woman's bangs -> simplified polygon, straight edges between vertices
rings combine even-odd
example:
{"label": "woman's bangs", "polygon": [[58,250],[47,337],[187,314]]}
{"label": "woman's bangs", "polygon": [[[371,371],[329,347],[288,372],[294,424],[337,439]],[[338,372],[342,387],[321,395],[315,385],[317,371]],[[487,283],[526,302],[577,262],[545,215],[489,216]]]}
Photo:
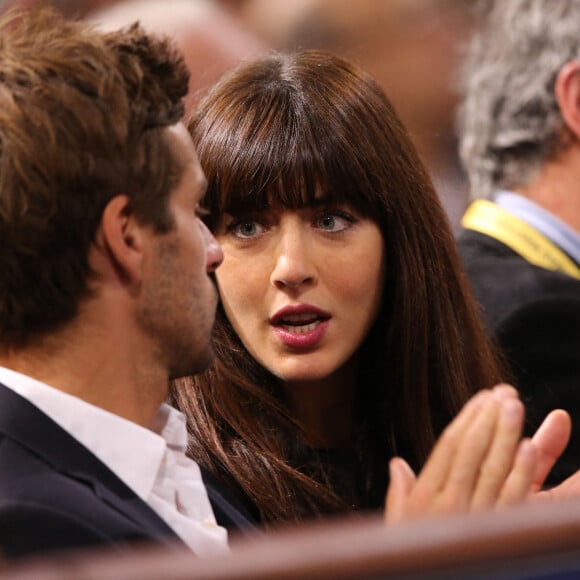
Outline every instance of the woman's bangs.
{"label": "woman's bangs", "polygon": [[219,163],[219,172],[211,184],[214,191],[208,192],[213,211],[235,215],[242,213],[262,210],[273,205],[294,209],[312,204],[326,181],[323,171],[312,161],[317,157],[295,136],[283,131],[274,131],[263,138],[249,139],[244,135],[231,144],[226,154],[222,151]]}
{"label": "woman's bangs", "polygon": [[337,130],[320,130],[324,126],[323,114],[330,114],[328,102],[324,101],[316,107],[316,100],[306,107],[299,93],[282,86],[276,90],[249,94],[220,116],[200,115],[202,124],[213,125],[209,139],[201,139],[200,156],[210,184],[206,201],[211,213],[237,215],[259,211],[274,205],[289,209],[315,205],[322,199],[332,205],[343,205],[351,207],[366,217],[376,217],[382,213],[381,203],[384,193],[376,190],[382,184],[372,160],[368,158],[368,146],[355,130],[342,131],[343,118],[330,124]]}
{"label": "woman's bangs", "polygon": [[371,217],[377,210],[377,191],[367,191],[368,182],[359,176],[360,168],[350,163],[348,154],[340,155],[335,151],[319,147],[315,144],[297,140],[289,150],[282,146],[265,150],[247,144],[231,157],[236,159],[226,167],[221,166],[218,191],[208,192],[208,198],[213,198],[211,211],[220,215],[224,213],[235,215],[260,211],[273,206],[292,209],[315,205],[321,199],[333,205],[343,205],[351,207],[366,217]]}

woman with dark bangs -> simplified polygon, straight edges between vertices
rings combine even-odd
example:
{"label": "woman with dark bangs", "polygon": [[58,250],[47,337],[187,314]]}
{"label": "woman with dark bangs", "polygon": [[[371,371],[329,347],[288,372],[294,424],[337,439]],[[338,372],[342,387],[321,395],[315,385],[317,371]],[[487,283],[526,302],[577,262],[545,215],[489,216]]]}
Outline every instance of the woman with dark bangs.
{"label": "woman with dark bangs", "polygon": [[[334,513],[383,508],[388,484],[387,519],[392,521],[432,512],[477,510],[522,500],[545,470],[537,445],[520,439],[524,411],[515,390],[504,385],[490,390],[505,377],[485,337],[456,255],[453,237],[430,180],[406,132],[379,86],[348,62],[321,52],[306,51],[290,56],[275,55],[239,68],[214,87],[189,124],[209,186],[204,203],[208,213],[205,221],[224,249],[225,261],[215,274],[221,299],[215,331],[215,363],[205,374],[178,381],[173,390],[174,403],[189,417],[190,455],[233,489],[261,523],[268,525]],[[466,405],[433,451],[437,438],[473,394],[485,388]],[[567,416],[556,417],[565,432]]]}

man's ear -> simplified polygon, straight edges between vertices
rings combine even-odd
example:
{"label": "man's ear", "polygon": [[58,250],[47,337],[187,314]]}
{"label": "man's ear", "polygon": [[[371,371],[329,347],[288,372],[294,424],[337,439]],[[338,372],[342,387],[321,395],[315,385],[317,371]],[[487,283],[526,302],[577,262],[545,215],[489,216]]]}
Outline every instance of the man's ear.
{"label": "man's ear", "polygon": [[98,234],[98,241],[108,256],[115,270],[124,282],[140,281],[144,252],[144,228],[137,220],[131,206],[130,199],[125,195],[118,195],[111,199],[107,204],[102,214],[101,223]]}
{"label": "man's ear", "polygon": [[562,116],[567,127],[574,135],[578,139],[580,139],[580,61],[570,61],[561,68],[557,76],[555,84],[555,94]]}

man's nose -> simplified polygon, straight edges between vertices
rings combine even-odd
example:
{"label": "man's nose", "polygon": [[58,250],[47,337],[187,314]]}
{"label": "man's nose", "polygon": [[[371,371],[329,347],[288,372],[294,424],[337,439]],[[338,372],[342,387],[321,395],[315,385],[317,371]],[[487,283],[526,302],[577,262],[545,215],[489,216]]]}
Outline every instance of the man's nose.
{"label": "man's nose", "polygon": [[223,250],[211,232],[204,223],[200,219],[200,224],[206,248],[206,268],[208,273],[211,273],[215,271],[223,261],[224,257]]}

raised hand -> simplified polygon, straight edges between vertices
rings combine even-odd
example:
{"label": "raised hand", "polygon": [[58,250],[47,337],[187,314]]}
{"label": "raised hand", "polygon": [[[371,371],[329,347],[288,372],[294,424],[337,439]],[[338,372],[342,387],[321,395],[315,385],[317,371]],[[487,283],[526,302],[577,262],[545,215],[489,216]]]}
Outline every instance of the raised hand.
{"label": "raised hand", "polygon": [[418,478],[402,458],[393,458],[390,464],[391,480],[386,499],[386,520],[390,523],[438,514],[472,512],[492,509],[524,501],[540,485],[554,462],[553,453],[561,454],[561,436],[554,436],[554,427],[562,428],[561,418],[556,417],[538,436],[538,445],[527,439],[521,440],[524,417],[524,409],[514,388],[502,384],[490,391],[483,391],[475,395],[464,407],[453,422],[443,432]]}
{"label": "raised hand", "polygon": [[548,490],[541,490],[544,481],[554,464],[565,448],[569,439],[571,431],[571,419],[567,412],[560,410],[555,410],[549,414],[532,439],[538,451],[538,461],[531,494],[529,500],[534,501],[557,500],[571,498],[580,498],[580,470],[572,475],[560,484]]}

